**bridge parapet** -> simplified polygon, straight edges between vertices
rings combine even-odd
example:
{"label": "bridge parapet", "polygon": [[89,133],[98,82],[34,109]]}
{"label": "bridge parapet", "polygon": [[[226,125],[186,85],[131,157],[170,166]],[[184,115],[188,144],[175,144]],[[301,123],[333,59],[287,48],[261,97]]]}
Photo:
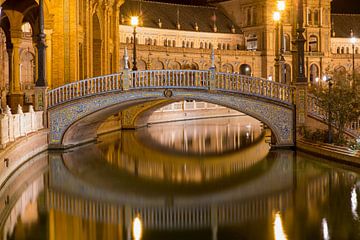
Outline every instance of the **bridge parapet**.
{"label": "bridge parapet", "polygon": [[[316,96],[312,95],[308,94],[310,95],[307,95],[307,105],[308,115],[318,119],[322,121],[327,122],[328,112],[328,110],[323,109],[320,105],[320,101]],[[358,121],[354,121],[347,125],[345,131],[349,134],[355,137],[356,137],[360,136],[360,118],[356,120]]]}
{"label": "bridge parapet", "polygon": [[54,89],[48,92],[47,96],[48,100],[48,107],[56,106],[76,99],[109,92],[148,89],[173,89],[173,88],[221,91],[232,93],[237,93],[260,97],[289,105],[293,105],[293,98],[294,88],[288,85],[275,82],[261,78],[243,75],[236,73],[226,73],[216,72],[212,70],[158,70],[130,71],[126,70],[119,73],[91,78],[71,83]]}

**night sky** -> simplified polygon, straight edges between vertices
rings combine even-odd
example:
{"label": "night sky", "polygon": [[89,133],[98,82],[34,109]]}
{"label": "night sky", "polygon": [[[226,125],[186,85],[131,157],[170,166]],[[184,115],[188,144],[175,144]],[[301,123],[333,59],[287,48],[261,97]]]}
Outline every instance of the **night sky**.
{"label": "night sky", "polygon": [[332,12],[335,13],[355,13],[360,14],[360,0],[333,0],[332,5]]}
{"label": "night sky", "polygon": [[[333,0],[332,5],[332,12],[335,13],[355,13],[360,14],[360,0]],[[219,0],[192,0],[152,0],[154,1],[185,4],[198,5],[206,5],[208,1],[209,2],[215,2]]]}

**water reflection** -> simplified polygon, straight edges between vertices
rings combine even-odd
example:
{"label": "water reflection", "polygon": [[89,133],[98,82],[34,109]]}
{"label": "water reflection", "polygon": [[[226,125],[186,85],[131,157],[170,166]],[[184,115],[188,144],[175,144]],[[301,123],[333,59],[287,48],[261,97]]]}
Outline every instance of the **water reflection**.
{"label": "water reflection", "polygon": [[322,220],[323,239],[325,240],[329,240],[330,238],[329,233],[327,220],[324,218]]}
{"label": "water reflection", "polygon": [[275,215],[274,226],[274,236],[275,240],[287,240],[286,234],[284,232],[283,226],[280,213],[278,211]]}
{"label": "water reflection", "polygon": [[240,116],[236,117],[220,118],[198,120],[174,122],[162,124],[156,124],[145,130],[141,129],[142,139],[146,140],[146,144],[159,145],[166,148],[171,149],[172,152],[177,151],[189,154],[193,153],[198,154],[202,154],[221,153],[229,151],[237,150],[252,143],[258,139],[262,132],[262,126],[260,122],[255,119],[248,116]]}
{"label": "water reflection", "polygon": [[351,192],[351,208],[354,220],[358,220],[359,217],[358,216],[357,210],[358,204],[357,198],[356,185],[354,185]]}
{"label": "water reflection", "polygon": [[[357,214],[357,190],[355,186],[359,179],[358,170],[324,162],[307,155],[288,150],[264,151],[264,158],[257,158],[262,148],[263,136],[259,136],[259,140],[235,153],[228,153],[220,156],[210,155],[200,155],[170,154],[159,149],[153,149],[139,140],[141,133],[128,131],[101,137],[98,143],[61,153],[51,153],[45,163],[49,166],[35,177],[26,177],[22,174],[12,176],[7,186],[0,190],[0,220],[3,239],[29,239],[29,235],[36,239],[105,239],[214,239],[331,239],[352,239],[360,239],[358,220],[353,217]],[[36,162],[23,171],[27,174],[41,164]]]}

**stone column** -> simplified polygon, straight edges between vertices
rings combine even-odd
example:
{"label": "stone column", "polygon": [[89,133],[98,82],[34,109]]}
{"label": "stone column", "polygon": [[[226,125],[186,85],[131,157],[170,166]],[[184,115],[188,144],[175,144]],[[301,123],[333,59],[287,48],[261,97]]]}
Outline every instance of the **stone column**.
{"label": "stone column", "polygon": [[21,90],[20,75],[20,66],[21,62],[20,55],[20,46],[22,41],[21,37],[19,37],[20,32],[16,31],[12,31],[11,36],[17,36],[12,38],[13,49],[12,54],[12,60],[9,64],[9,66],[12,65],[12,72],[11,77],[8,82],[11,82],[9,92],[10,92],[9,99],[9,105],[11,109],[16,109],[16,108],[19,104],[23,105],[24,100],[24,96]]}
{"label": "stone column", "polygon": [[38,78],[36,82],[35,93],[35,111],[44,111],[44,126],[47,127],[47,98],[46,96],[48,83],[46,77],[46,49],[47,47],[45,42],[46,38],[44,31],[44,15],[43,0],[39,0],[39,8],[38,12],[39,14],[39,34],[37,39],[38,59]]}

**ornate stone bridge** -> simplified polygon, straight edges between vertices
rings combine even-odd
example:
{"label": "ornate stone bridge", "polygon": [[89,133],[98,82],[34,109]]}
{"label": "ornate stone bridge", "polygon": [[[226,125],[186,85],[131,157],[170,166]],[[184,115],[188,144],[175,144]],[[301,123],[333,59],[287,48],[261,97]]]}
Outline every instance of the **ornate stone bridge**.
{"label": "ornate stone bridge", "polygon": [[277,146],[294,146],[294,122],[293,87],[283,84],[256,77],[242,75],[235,73],[221,73],[211,69],[207,70],[159,70],[133,71],[125,70],[119,73],[91,78],[68,84],[52,90],[47,93],[48,114],[48,122],[50,130],[50,144],[54,147],[65,147],[94,139],[96,135],[96,130],[103,120],[131,106],[160,100],[177,101],[187,99],[203,101],[225,106],[247,114],[261,121],[273,130]]}

